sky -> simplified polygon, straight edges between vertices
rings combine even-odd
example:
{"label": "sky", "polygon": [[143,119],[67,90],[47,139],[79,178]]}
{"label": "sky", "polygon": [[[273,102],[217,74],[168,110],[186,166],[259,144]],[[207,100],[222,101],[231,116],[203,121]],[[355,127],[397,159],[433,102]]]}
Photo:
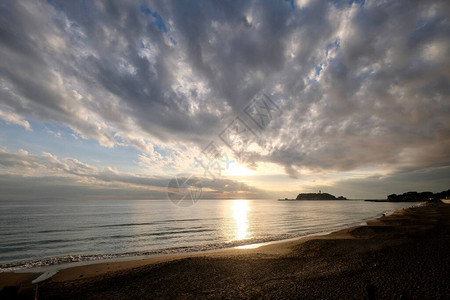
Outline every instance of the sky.
{"label": "sky", "polygon": [[196,178],[202,189],[202,198],[291,198],[302,192],[327,192],[352,198],[385,198],[387,194],[411,191],[441,191],[450,188],[450,5],[447,1],[348,1],[113,1],[4,0],[0,5],[0,200],[54,199],[166,199],[173,178]]}

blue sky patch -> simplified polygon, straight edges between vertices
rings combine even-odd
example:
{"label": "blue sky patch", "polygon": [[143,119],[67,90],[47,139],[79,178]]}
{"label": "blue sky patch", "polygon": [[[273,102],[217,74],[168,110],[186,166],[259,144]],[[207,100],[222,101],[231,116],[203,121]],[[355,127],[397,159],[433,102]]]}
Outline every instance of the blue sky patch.
{"label": "blue sky patch", "polygon": [[153,11],[148,7],[144,5],[143,4],[140,8],[141,12],[145,15],[154,17],[153,18],[153,20],[152,24],[161,31],[165,33],[169,32],[168,31],[163,19],[158,13]]}

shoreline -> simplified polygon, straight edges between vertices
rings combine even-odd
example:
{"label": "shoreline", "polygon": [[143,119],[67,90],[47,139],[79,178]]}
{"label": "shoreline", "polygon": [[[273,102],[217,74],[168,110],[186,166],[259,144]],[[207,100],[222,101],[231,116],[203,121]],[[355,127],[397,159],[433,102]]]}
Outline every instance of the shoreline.
{"label": "shoreline", "polygon": [[[248,244],[203,250],[194,250],[186,252],[162,253],[135,255],[132,253],[124,253],[110,254],[113,256],[117,255],[117,257],[105,258],[57,263],[49,265],[35,266],[28,268],[20,268],[13,270],[4,272],[0,272],[0,276],[3,274],[43,274],[47,272],[53,272],[55,268],[59,271],[75,268],[106,264],[124,264],[135,261],[147,261],[151,260],[162,261],[168,261],[175,259],[204,254],[210,254],[215,252],[219,252],[242,249],[254,249],[267,246],[274,244],[297,242],[304,239],[309,240],[314,238],[318,238],[356,227],[365,225],[370,222],[386,216],[383,212],[378,215],[365,221],[344,225],[336,229],[308,234],[301,236],[278,239]],[[418,207],[427,203],[421,202],[409,207],[400,209],[393,211],[388,215],[396,214],[413,207]],[[44,260],[53,258],[36,259],[36,261]],[[32,260],[23,262],[34,262]],[[79,256],[77,255],[66,255],[69,256]],[[164,249],[170,251],[173,249]],[[1,288],[1,279],[0,286]]]}
{"label": "shoreline", "polygon": [[10,287],[14,286],[19,287],[18,292],[22,287],[28,290],[48,281],[55,282],[68,282],[82,278],[91,278],[120,271],[130,271],[135,268],[149,266],[202,256],[215,257],[221,257],[249,255],[284,255],[288,254],[293,246],[312,240],[325,238],[332,235],[335,238],[345,238],[347,231],[365,225],[360,224],[341,229],[303,236],[246,245],[216,249],[183,253],[167,254],[159,254],[142,257],[129,257],[105,259],[67,263],[61,264],[23,269],[0,273],[0,296],[2,290],[6,287]]}
{"label": "shoreline", "polygon": [[[443,206],[448,213],[448,205],[442,204],[426,204],[428,205],[397,210],[391,215],[374,219],[367,221],[367,225],[360,225],[349,227],[327,234],[314,235],[270,242],[261,244],[254,247],[228,248],[189,253],[169,255],[161,255],[157,257],[149,257],[145,258],[111,262],[99,261],[94,261],[90,264],[64,268],[40,284],[40,288],[48,289],[52,293],[57,293],[61,286],[66,287],[75,284],[83,286],[91,281],[103,281],[110,278],[134,276],[136,272],[148,269],[161,268],[168,268],[174,264],[185,264],[193,260],[219,260],[226,264],[228,259],[231,263],[236,263],[236,260],[262,261],[268,259],[272,261],[283,260],[288,257],[292,257],[295,250],[309,244],[335,242],[370,240],[374,237],[385,234],[384,229],[393,230],[392,226],[387,226],[383,223],[394,223],[405,222],[405,218],[413,217],[421,213],[416,210],[432,207]],[[20,272],[12,272],[10,273],[0,273],[0,291],[7,286],[16,287],[16,293],[28,294],[35,289],[36,285],[30,283],[38,277],[40,273]],[[177,273],[182,281],[188,275]],[[394,245],[398,243],[398,239],[388,241]],[[319,261],[324,258],[319,256],[314,258]],[[416,224],[420,227],[425,224]]]}
{"label": "shoreline", "polygon": [[[7,273],[38,273],[53,272],[73,267],[96,264],[120,262],[137,260],[153,258],[157,257],[187,255],[199,253],[208,253],[212,251],[218,251],[237,248],[245,249],[246,248],[255,248],[255,245],[263,246],[268,244],[300,239],[332,233],[350,227],[364,225],[370,220],[395,213],[394,209],[386,211],[382,211],[376,215],[363,220],[339,225],[331,229],[319,231],[298,235],[294,235],[288,236],[288,234],[266,238],[255,238],[251,240],[232,241],[215,244],[205,244],[183,248],[171,248],[158,250],[120,253],[100,254],[69,254],[61,256],[49,257],[27,260],[15,261],[1,264],[0,274]],[[418,206],[426,202],[417,202],[415,203],[410,203],[412,208]],[[359,200],[351,199],[346,201],[361,201]],[[48,264],[43,261],[51,261]]]}
{"label": "shoreline", "polygon": [[[108,263],[125,262],[137,260],[144,260],[164,257],[171,258],[169,257],[187,256],[191,255],[236,249],[246,249],[257,248],[276,243],[280,243],[329,234],[346,228],[365,224],[373,218],[369,218],[367,221],[357,222],[336,227],[336,229],[320,231],[303,235],[279,238],[259,240],[257,239],[253,242],[245,241],[232,241],[228,243],[224,243],[220,246],[200,245],[196,248],[189,249],[184,251],[176,248],[163,249],[150,254],[145,254],[145,252],[108,254],[82,255],[75,254],[57,257],[51,257],[33,260],[18,261],[4,264],[5,265],[11,264],[11,267],[3,267],[0,271],[0,275],[6,273],[33,273],[40,274],[57,270],[62,270],[74,267]],[[38,265],[29,267],[25,267],[21,264],[34,263],[47,260],[61,260],[68,257],[89,258],[85,260],[67,261],[45,265]],[[91,259],[89,257],[99,257]],[[107,257],[100,257],[103,255]]]}
{"label": "shoreline", "polygon": [[[125,253],[124,254],[118,253],[117,257],[105,258],[58,263],[49,265],[35,266],[27,268],[26,267],[0,272],[0,291],[2,286],[1,283],[2,274],[35,274],[40,275],[31,283],[38,283],[56,275],[61,271],[74,268],[91,266],[95,268],[96,265],[111,264],[127,264],[134,265],[133,262],[138,261],[145,261],[144,264],[163,261],[167,261],[205,254],[206,255],[223,252],[238,250],[245,250],[247,253],[251,249],[286,243],[297,242],[304,239],[308,240],[331,234],[340,231],[359,226],[363,226],[374,219],[372,218],[365,221],[340,226],[333,230],[329,230],[298,236],[272,240],[234,246],[228,246],[204,250],[194,250],[185,252],[163,253],[136,255]],[[52,273],[47,278],[38,280],[41,276],[47,273]],[[67,255],[70,256],[78,256],[76,255]],[[51,259],[45,258],[41,260]],[[170,251],[171,249],[166,249]]]}

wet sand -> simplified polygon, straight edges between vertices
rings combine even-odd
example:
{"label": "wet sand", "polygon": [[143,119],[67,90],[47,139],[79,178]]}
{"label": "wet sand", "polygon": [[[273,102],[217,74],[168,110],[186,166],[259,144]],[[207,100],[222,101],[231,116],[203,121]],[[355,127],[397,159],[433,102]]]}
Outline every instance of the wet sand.
{"label": "wet sand", "polygon": [[223,298],[324,299],[441,299],[450,298],[450,233],[450,206],[440,203],[398,211],[393,215],[368,222],[367,226],[352,227],[331,234],[275,243],[253,249],[230,249],[208,252],[112,263],[103,263],[66,269],[60,272],[47,281],[39,284],[38,289],[29,283],[37,274],[15,274],[15,279],[7,282],[9,274],[0,274],[0,298],[13,297],[48,299],[130,299],[152,298],[189,299]]}

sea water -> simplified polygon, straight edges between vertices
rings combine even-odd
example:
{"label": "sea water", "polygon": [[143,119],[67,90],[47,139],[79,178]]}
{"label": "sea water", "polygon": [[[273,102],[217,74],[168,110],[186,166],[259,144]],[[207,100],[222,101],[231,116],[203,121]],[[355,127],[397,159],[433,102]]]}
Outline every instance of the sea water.
{"label": "sea water", "polygon": [[360,200],[332,201],[289,201],[243,199],[239,200],[201,200],[189,207],[178,207],[168,200],[101,200],[67,201],[45,200],[23,201],[0,201],[0,272],[71,262],[170,253],[180,253],[234,247],[334,231],[346,227],[363,223],[388,211],[392,211],[413,205],[409,203],[367,202]]}

